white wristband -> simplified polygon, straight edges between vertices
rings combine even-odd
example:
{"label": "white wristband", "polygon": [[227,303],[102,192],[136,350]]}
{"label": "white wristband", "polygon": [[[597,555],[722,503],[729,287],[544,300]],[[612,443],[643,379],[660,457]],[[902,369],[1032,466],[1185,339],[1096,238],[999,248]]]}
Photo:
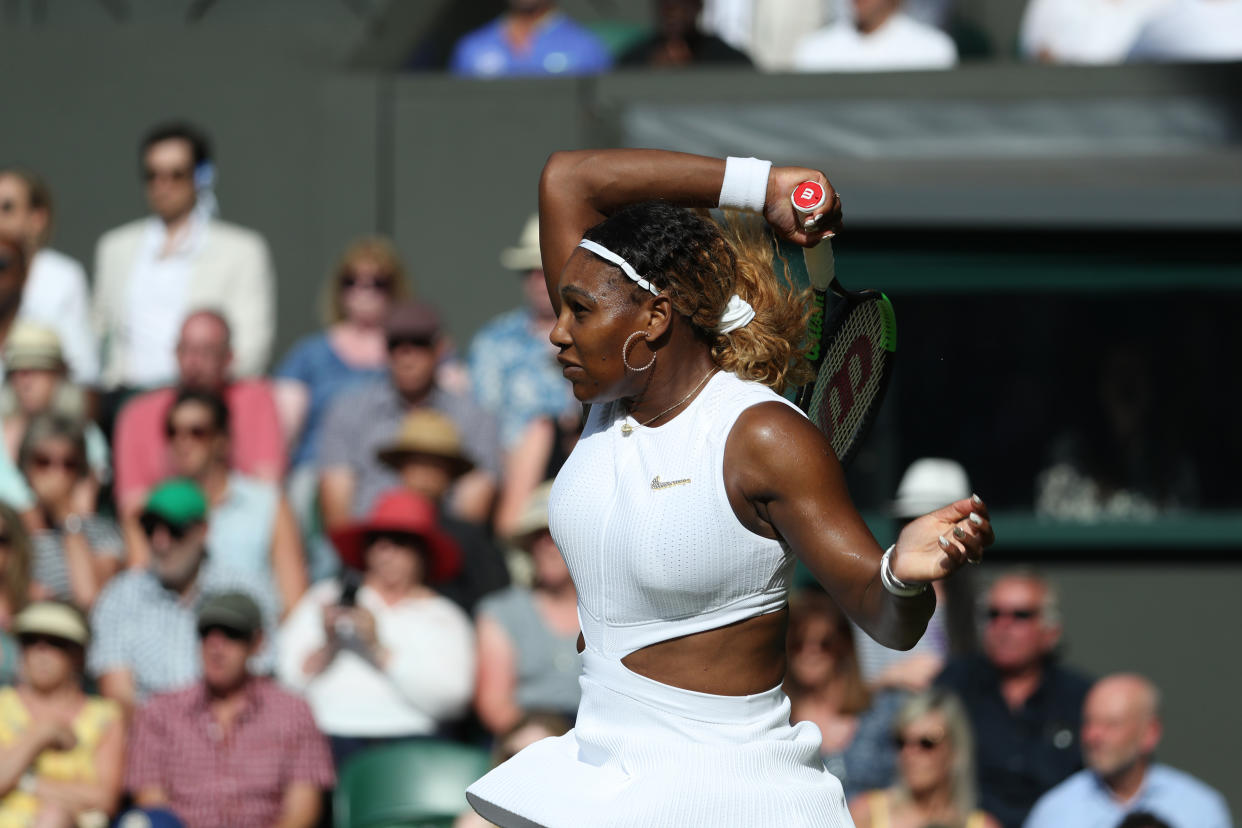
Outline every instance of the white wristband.
{"label": "white wristband", "polygon": [[762,213],[765,205],[769,173],[772,165],[770,161],[752,158],[727,157],[726,168],[717,206],[726,209],[738,209]]}
{"label": "white wristband", "polygon": [[887,549],[882,558],[880,570],[881,581],[885,589],[892,594],[901,597],[913,597],[923,593],[928,587],[928,583],[909,583],[901,580],[894,575],[891,570],[891,557],[895,549],[895,544]]}

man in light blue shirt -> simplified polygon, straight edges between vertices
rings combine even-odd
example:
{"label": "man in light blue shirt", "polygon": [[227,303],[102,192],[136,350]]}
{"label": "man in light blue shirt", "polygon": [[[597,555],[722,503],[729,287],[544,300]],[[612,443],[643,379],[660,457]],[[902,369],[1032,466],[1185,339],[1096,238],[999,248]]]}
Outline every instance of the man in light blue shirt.
{"label": "man in light blue shirt", "polygon": [[1149,680],[1134,674],[1116,674],[1099,680],[1086,698],[1081,739],[1086,767],[1052,789],[1037,802],[1025,824],[1025,828],[1116,828],[1129,812],[1147,812],[1167,822],[1173,828],[1233,828],[1223,795],[1191,775],[1151,760],[1163,732],[1159,718],[1159,692]]}
{"label": "man in light blue shirt", "polygon": [[457,75],[481,78],[500,77],[595,74],[606,70],[611,66],[612,58],[603,42],[586,28],[574,22],[556,9],[553,0],[508,0],[509,11],[485,26],[467,34],[456,44],[449,68]]}

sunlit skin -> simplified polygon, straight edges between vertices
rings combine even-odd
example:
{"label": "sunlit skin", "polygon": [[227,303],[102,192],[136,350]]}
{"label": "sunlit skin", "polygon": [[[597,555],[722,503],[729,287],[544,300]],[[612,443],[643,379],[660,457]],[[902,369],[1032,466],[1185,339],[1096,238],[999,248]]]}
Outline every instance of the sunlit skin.
{"label": "sunlit skin", "polygon": [[168,441],[173,467],[178,475],[198,479],[204,477],[208,468],[216,459],[228,456],[228,438],[217,429],[211,409],[198,401],[188,400],[175,407],[170,413],[168,419],[171,434]]}
{"label": "sunlit skin", "polygon": [[63,371],[39,369],[21,369],[9,373],[6,378],[13,389],[20,409],[24,414],[31,415],[48,409],[57,389],[64,378]]}
{"label": "sunlit skin", "polygon": [[38,501],[44,504],[59,503],[70,500],[73,490],[83,475],[82,460],[71,440],[51,436],[37,444],[31,453],[31,460],[24,469],[28,482]]}
{"label": "sunlit skin", "polygon": [[[555,153],[545,167],[540,186],[541,249],[550,296],[559,318],[550,338],[578,401],[596,403],[619,400],[634,421],[658,428],[681,412],[714,365],[707,344],[664,295],[653,295],[628,282],[619,269],[576,245],[586,231],[625,205],[658,198],[683,206],[715,206],[723,177],[724,161],[696,156],[637,150]],[[736,421],[724,448],[724,484],[734,515],[751,533],[786,542],[842,607],[879,642],[908,649],[922,633],[935,604],[930,589],[915,598],[896,599],[884,591],[877,578],[882,551],[850,501],[842,470],[826,439],[803,415],[778,402],[749,407]],[[724,627],[655,644],[624,657],[624,665],[660,682],[702,692],[732,695],[762,692],[779,684],[785,672],[785,609]],[[893,574],[907,581],[932,581],[946,576],[970,559],[979,559],[993,537],[983,502],[967,499],[912,522],[901,533],[893,559]],[[840,228],[840,203],[823,173],[805,168],[775,167],[769,177],[766,218],[780,236],[805,245],[820,241],[804,233],[787,196],[799,182],[819,181],[830,195],[820,234]],[[657,355],[657,363],[647,372],[628,371],[622,361],[621,347],[634,332],[639,332],[626,356],[638,368]],[[960,537],[941,545],[938,539],[958,527]],[[980,518],[977,524],[964,519],[973,512]]]}
{"label": "sunlit skin", "polygon": [[194,581],[204,558],[207,527],[205,523],[197,523],[187,528],[183,537],[178,541],[165,526],[158,526],[147,536],[151,554],[151,570],[164,587],[176,592],[185,593]]}
{"label": "sunlit skin", "polygon": [[[986,604],[986,608],[1001,610],[1002,616],[986,622],[982,637],[982,647],[989,660],[1002,673],[1019,672],[1039,668],[1060,639],[1060,628],[1046,623],[1041,614],[1045,595],[1044,587],[1038,582],[1020,578],[1001,578],[990,590]],[[1010,613],[1019,610],[1035,610],[1035,617],[1028,619],[1016,619]]]}
{"label": "sunlit skin", "polygon": [[1100,679],[1092,689],[1085,700],[1082,730],[1082,742],[1085,764],[1103,780],[1119,798],[1125,799],[1137,792],[1162,734],[1157,708],[1156,692],[1150,683],[1141,677],[1132,675],[1119,675]]}
{"label": "sunlit skin", "polygon": [[398,343],[389,352],[389,369],[393,386],[406,401],[411,403],[421,401],[431,390],[435,377],[437,362],[437,348],[432,344]]}
{"label": "sunlit skin", "polygon": [[201,638],[202,673],[204,681],[210,693],[215,696],[225,696],[234,692],[244,685],[248,678],[247,661],[261,647],[261,635],[256,635],[253,640],[238,640],[218,628],[209,628]]}
{"label": "sunlit skin", "polygon": [[370,543],[366,551],[366,572],[364,578],[365,583],[385,594],[401,594],[423,584],[425,575],[424,559],[413,538],[402,540],[399,536],[378,535]]}
{"label": "sunlit skin", "polygon": [[38,209],[31,207],[30,194],[24,181],[15,175],[0,174],[0,233],[19,240],[33,253],[39,240],[48,227],[50,217],[46,209]]}
{"label": "sunlit skin", "polygon": [[[916,797],[949,786],[952,764],[952,746],[947,736],[947,730],[943,715],[938,712],[931,712],[913,721],[900,732],[904,743],[898,754],[898,764],[900,772],[910,790]],[[925,749],[921,742],[924,738],[936,744],[930,749]]]}
{"label": "sunlit skin", "polygon": [[354,282],[352,286],[341,285],[340,301],[344,316],[355,325],[369,327],[380,326],[387,315],[391,304],[390,299],[394,281],[393,275],[385,271],[379,263],[372,259],[363,257],[354,260],[349,267]]}
{"label": "sunlit skin", "polygon": [[210,313],[195,313],[187,317],[182,326],[176,350],[180,386],[215,392],[221,392],[228,383],[233,354],[230,347],[228,330],[218,317]]}
{"label": "sunlit skin", "polygon": [[26,643],[22,650],[22,675],[26,684],[41,693],[51,692],[74,681],[81,666],[82,648],[70,642],[55,644],[46,640],[41,636],[37,636]]}
{"label": "sunlit skin", "polygon": [[902,0],[853,0],[855,27],[864,34],[870,34],[882,26],[899,8]]}
{"label": "sunlit skin", "polygon": [[822,687],[832,679],[838,664],[839,631],[831,619],[818,615],[806,619],[798,636],[790,643],[789,656],[789,666],[790,678],[799,685],[807,688]]}
{"label": "sunlit skin", "polygon": [[149,176],[145,183],[146,195],[151,211],[167,225],[174,225],[186,218],[193,209],[196,202],[196,193],[193,180],[194,164],[193,149],[189,141],[178,138],[170,138],[151,145],[143,156],[143,176]]}
{"label": "sunlit skin", "polygon": [[422,496],[433,503],[438,503],[450,488],[455,478],[456,463],[452,459],[421,453],[410,453],[400,467],[400,475],[404,487]]}

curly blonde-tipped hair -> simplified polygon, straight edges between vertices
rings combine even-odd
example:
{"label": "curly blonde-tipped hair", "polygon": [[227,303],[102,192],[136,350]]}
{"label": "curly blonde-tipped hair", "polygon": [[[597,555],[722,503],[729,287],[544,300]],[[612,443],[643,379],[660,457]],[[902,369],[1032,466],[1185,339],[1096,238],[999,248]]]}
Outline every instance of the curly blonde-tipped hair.
{"label": "curly blonde-tipped hair", "polygon": [[[693,211],[657,201],[627,206],[588,231],[584,236],[616,252],[671,300],[674,310],[689,320],[698,336],[708,344],[714,361],[725,370],[772,387],[778,393],[809,380],[813,373],[805,357],[805,333],[810,311],[809,291],[794,288],[787,263],[779,259],[775,268],[773,239],[761,220],[729,213],[718,223],[705,211]],[[755,317],[749,324],[728,334],[715,330],[728,303],[735,293],[754,307]]]}

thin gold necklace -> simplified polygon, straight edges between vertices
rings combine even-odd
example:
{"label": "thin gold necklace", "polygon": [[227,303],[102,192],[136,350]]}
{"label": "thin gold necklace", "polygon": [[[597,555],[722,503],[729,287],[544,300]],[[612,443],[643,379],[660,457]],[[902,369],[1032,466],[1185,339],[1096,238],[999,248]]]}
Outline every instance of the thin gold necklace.
{"label": "thin gold necklace", "polygon": [[[639,422],[638,425],[645,427],[651,423],[682,405],[701,389],[711,376],[712,376],[720,369],[714,366],[704,376],[689,393],[671,406],[644,422]],[[625,436],[629,436],[635,429],[627,422],[621,426],[621,433]]]}

